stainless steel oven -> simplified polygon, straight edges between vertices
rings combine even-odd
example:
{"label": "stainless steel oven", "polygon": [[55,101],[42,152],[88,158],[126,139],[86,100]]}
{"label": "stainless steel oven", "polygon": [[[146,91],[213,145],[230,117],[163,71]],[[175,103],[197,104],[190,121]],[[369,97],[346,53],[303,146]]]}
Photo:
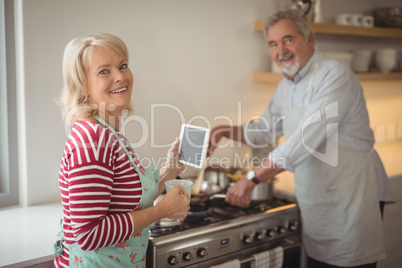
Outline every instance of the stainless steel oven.
{"label": "stainless steel oven", "polygon": [[158,223],[151,228],[146,263],[146,267],[150,268],[173,267],[208,267],[224,263],[234,259],[239,260],[242,268],[251,267],[255,260],[253,255],[279,247],[283,248],[283,268],[289,268],[300,267],[301,252],[300,217],[297,205],[290,201],[276,199],[268,203],[255,204],[247,208],[236,208],[224,203],[209,207],[204,214],[190,213],[186,220],[176,226],[162,226]]}

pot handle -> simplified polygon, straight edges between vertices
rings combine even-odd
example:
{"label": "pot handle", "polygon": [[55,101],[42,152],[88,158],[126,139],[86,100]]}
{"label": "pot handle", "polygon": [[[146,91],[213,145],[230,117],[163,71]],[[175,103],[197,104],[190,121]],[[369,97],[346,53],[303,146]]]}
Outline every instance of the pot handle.
{"label": "pot handle", "polygon": [[216,198],[220,198],[225,199],[226,198],[226,194],[214,194],[210,197],[213,199]]}
{"label": "pot handle", "polygon": [[[274,183],[278,182],[279,179],[275,177],[270,179],[269,179],[266,181],[264,182],[269,183],[271,182]],[[232,182],[231,181],[230,186],[232,186],[237,182]]]}

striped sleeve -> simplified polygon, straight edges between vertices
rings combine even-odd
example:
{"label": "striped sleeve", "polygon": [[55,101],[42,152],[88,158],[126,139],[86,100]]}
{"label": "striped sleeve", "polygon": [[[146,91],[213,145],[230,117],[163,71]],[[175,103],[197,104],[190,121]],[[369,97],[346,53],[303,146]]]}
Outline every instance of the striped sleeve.
{"label": "striped sleeve", "polygon": [[68,189],[68,206],[70,231],[74,239],[83,250],[93,250],[115,244],[129,239],[133,233],[134,229],[133,222],[128,209],[124,212],[118,213],[110,213],[110,208],[113,197],[113,193],[117,191],[119,186],[115,184],[115,169],[117,156],[115,154],[118,149],[118,144],[110,131],[98,125],[93,125],[88,122],[82,122],[75,125],[68,140],[66,148],[72,148],[69,152],[67,159],[65,174],[66,183],[62,185]]}

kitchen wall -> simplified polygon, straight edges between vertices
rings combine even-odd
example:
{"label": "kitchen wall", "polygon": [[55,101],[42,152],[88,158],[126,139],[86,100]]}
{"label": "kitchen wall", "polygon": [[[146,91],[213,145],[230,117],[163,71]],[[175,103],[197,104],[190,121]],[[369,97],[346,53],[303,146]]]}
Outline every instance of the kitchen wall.
{"label": "kitchen wall", "polygon": [[[267,90],[266,86],[251,82],[251,71],[263,68],[263,56],[266,52],[260,33],[253,32],[254,21],[262,18],[279,7],[280,1],[252,0],[209,0],[205,1],[187,0],[117,1],[93,0],[79,1],[30,0],[19,1],[22,5],[22,49],[24,66],[22,80],[24,87],[19,89],[24,95],[20,100],[25,106],[25,133],[20,133],[26,144],[21,155],[26,155],[26,162],[20,164],[26,171],[22,175],[22,187],[27,205],[59,200],[58,172],[67,134],[56,101],[62,86],[61,64],[64,47],[72,38],[105,32],[113,33],[125,40],[130,52],[130,66],[134,75],[133,101],[137,117],[127,126],[126,133],[131,143],[146,143],[134,149],[145,165],[158,166],[166,154],[169,145],[179,134],[181,123],[188,122],[204,126],[212,126],[229,121],[223,117],[241,123],[251,116],[262,112],[263,108],[272,97],[273,91]],[[235,152],[243,154],[249,149],[234,147],[220,150],[215,156],[232,160]],[[188,174],[197,172],[189,167]]]}
{"label": "kitchen wall", "polygon": [[[136,0],[132,1],[78,0],[63,1],[45,0],[16,0],[18,33],[17,37],[20,68],[18,72],[18,91],[20,110],[20,155],[25,156],[20,160],[22,204],[29,205],[59,200],[59,194],[57,178],[62,153],[67,135],[56,101],[62,85],[61,68],[63,49],[71,38],[104,32],[110,32],[122,38],[128,46],[130,53],[130,66],[134,75],[133,101],[136,115],[124,130],[145,165],[150,166],[160,166],[170,143],[178,136],[181,123],[186,122],[209,127],[224,123],[239,124],[261,113],[274,94],[275,86],[252,82],[252,71],[265,71],[269,69],[268,50],[260,32],[253,32],[254,21],[263,20],[271,13],[288,5],[291,1],[275,0],[168,0]],[[380,84],[367,92],[371,117],[378,113],[382,115],[372,123],[376,129],[383,124],[388,128],[388,121],[383,118],[392,112],[387,110],[390,104],[397,109],[391,111],[401,114],[402,92]],[[368,12],[379,3],[374,0],[327,0],[323,0],[323,11],[325,20],[332,20],[337,13],[350,12]],[[339,37],[326,37],[316,41],[319,48],[347,50],[361,46],[401,46],[394,40],[370,40],[355,38],[346,38],[346,44],[338,43]],[[215,159],[225,159],[229,164],[242,163],[247,160],[245,154],[251,152],[247,147],[224,141],[225,146],[214,154]],[[292,179],[285,176],[277,187],[287,190],[294,190]],[[402,118],[396,117],[390,121],[398,128]],[[394,5],[401,1],[382,1],[381,5]],[[186,175],[196,174],[197,170],[188,168]]]}

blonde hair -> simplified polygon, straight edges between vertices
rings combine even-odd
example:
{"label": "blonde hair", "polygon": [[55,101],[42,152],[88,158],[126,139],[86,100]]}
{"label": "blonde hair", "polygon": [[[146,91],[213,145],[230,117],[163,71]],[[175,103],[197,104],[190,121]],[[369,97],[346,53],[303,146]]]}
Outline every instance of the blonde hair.
{"label": "blonde hair", "polygon": [[[94,47],[100,47],[110,49],[117,53],[128,60],[128,50],[124,42],[119,38],[111,34],[104,33],[97,35],[93,35],[83,38],[76,38],[70,41],[65,48],[63,59],[63,88],[59,100],[59,104],[62,109],[62,115],[66,123],[71,124],[71,125],[80,117],[86,117],[95,115],[97,112],[95,108],[88,104],[87,83],[87,72]],[[124,114],[133,113],[133,108],[131,102],[124,113]]]}

